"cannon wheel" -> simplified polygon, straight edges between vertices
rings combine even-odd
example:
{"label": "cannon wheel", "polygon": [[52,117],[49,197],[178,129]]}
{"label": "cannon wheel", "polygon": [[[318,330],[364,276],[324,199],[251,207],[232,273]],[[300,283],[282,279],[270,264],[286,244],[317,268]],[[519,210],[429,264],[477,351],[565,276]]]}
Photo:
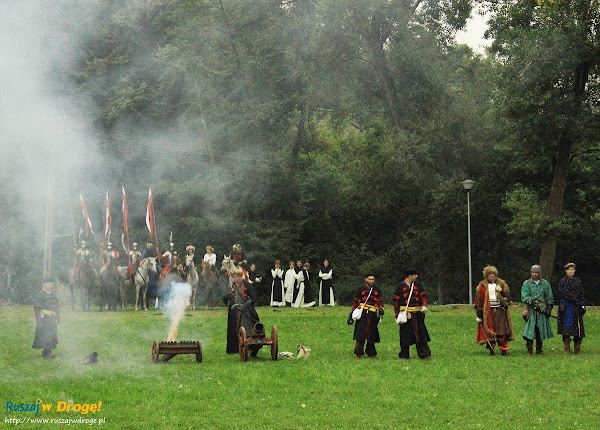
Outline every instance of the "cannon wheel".
{"label": "cannon wheel", "polygon": [[238,333],[239,345],[239,353],[241,361],[245,362],[248,358],[248,346],[246,334],[246,331],[244,327],[240,327],[239,334]]}
{"label": "cannon wheel", "polygon": [[153,363],[157,363],[158,362],[159,354],[158,350],[159,350],[158,344],[155,340],[152,347],[152,361]]}
{"label": "cannon wheel", "polygon": [[274,362],[278,360],[278,329],[276,326],[272,326],[271,335],[271,358]]}
{"label": "cannon wheel", "polygon": [[196,355],[196,361],[197,363],[201,363],[202,361],[202,347],[200,342],[197,342],[198,347],[198,351],[199,351]]}

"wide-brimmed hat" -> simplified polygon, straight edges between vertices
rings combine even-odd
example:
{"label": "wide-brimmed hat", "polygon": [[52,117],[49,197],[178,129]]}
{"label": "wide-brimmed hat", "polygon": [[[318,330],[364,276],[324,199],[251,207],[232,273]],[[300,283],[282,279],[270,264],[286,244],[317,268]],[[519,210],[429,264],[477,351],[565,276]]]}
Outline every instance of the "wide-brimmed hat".
{"label": "wide-brimmed hat", "polygon": [[191,245],[188,245],[186,248],[186,252],[187,252],[191,249],[194,254],[195,250],[195,247]]}

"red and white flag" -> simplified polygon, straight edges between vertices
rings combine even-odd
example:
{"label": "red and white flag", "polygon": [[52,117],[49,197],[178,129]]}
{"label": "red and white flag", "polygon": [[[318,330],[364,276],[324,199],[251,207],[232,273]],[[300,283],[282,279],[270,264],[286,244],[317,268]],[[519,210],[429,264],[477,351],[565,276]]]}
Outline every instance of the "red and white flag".
{"label": "red and white flag", "polygon": [[146,224],[150,234],[151,239],[152,238],[154,233],[154,220],[153,199],[152,194],[150,188],[149,192],[147,208],[146,219]]}
{"label": "red and white flag", "polygon": [[88,211],[84,202],[81,193],[80,195],[79,206],[82,208],[84,220],[85,220],[86,230],[86,237],[88,236],[88,232],[94,233],[92,227],[91,220],[90,222]]}
{"label": "red and white flag", "polygon": [[123,227],[123,231],[128,234],[128,207],[126,194],[123,186],[122,189],[122,207]]}
{"label": "red and white flag", "polygon": [[109,238],[111,227],[112,219],[108,194],[108,190],[107,190],[105,199],[104,204],[104,232],[105,238]]}

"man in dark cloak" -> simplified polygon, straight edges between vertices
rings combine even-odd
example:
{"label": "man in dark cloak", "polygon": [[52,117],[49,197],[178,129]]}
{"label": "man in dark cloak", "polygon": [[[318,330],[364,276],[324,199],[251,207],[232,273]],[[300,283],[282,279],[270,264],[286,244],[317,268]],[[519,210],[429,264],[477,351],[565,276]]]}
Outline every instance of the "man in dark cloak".
{"label": "man in dark cloak", "polygon": [[[240,327],[244,327],[248,335],[250,333],[255,323],[259,322],[259,317],[254,307],[256,296],[255,290],[253,285],[243,279],[243,270],[237,269],[232,272],[233,281],[228,294],[223,298],[224,303],[228,305],[227,342],[226,352],[230,354],[239,353],[239,347],[238,334]],[[251,349],[250,354],[254,357],[259,349]]]}
{"label": "man in dark cloak", "polygon": [[57,297],[53,291],[55,285],[51,282],[44,282],[42,291],[36,297],[34,308],[36,323],[36,328],[34,340],[32,348],[37,349],[42,349],[42,358],[56,358],[52,351],[58,345],[57,330],[57,325],[60,321],[59,302]]}

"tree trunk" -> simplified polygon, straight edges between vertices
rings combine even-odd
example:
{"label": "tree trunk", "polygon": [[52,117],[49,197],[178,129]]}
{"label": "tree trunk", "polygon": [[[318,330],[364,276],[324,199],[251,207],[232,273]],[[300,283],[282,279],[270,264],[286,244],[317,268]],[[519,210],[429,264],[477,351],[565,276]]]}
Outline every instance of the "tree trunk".
{"label": "tree trunk", "polygon": [[571,160],[572,142],[564,142],[559,144],[554,174],[549,196],[547,201],[546,214],[550,226],[548,234],[541,247],[540,264],[544,274],[544,278],[549,279],[551,278],[554,266],[556,248],[557,244],[556,235],[551,224],[559,220],[565,193],[568,170]]}
{"label": "tree trunk", "polygon": [[385,41],[382,35],[382,21],[379,14],[375,13],[372,18],[371,25],[371,29],[369,37],[369,43],[373,56],[375,72],[378,76],[383,88],[386,103],[388,107],[392,123],[396,127],[398,131],[402,131],[402,123],[398,109],[400,105],[399,99],[393,76],[389,68],[386,55],[383,46]]}
{"label": "tree trunk", "polygon": [[574,72],[574,110],[570,133],[569,131],[559,138],[552,184],[547,202],[546,211],[547,218],[550,225],[548,234],[541,247],[540,264],[544,272],[544,276],[547,280],[551,278],[554,266],[557,243],[556,234],[553,230],[552,224],[558,220],[560,216],[564,199],[568,169],[572,159],[572,151],[574,141],[577,135],[576,131],[577,127],[576,123],[581,106],[585,97],[585,89],[589,75],[589,62],[581,62]]}

